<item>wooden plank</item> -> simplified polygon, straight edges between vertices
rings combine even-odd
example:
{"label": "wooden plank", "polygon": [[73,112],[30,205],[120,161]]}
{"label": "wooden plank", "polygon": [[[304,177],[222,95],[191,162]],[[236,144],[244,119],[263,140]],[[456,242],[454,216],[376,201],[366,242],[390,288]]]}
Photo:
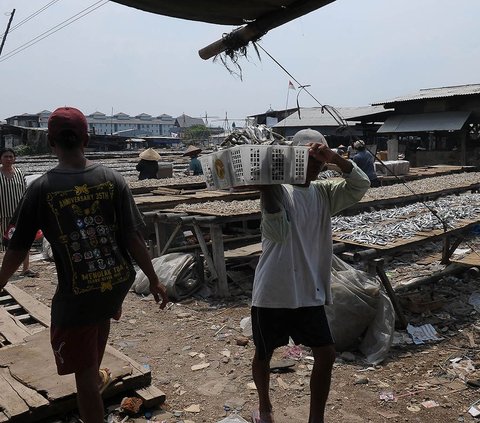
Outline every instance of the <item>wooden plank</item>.
{"label": "wooden plank", "polygon": [[146,203],[168,203],[174,201],[180,201],[184,200],[190,196],[186,195],[172,195],[169,194],[165,195],[150,195],[138,196],[134,197],[135,201],[137,205],[140,205],[145,202]]}
{"label": "wooden plank", "polygon": [[26,337],[28,337],[31,333],[24,325],[13,316],[6,311],[0,307],[0,332],[5,339],[12,344],[18,344],[23,342]]}
{"label": "wooden plank", "polygon": [[211,274],[211,278],[214,280],[218,279],[218,274],[214,263],[211,257],[201,230],[196,221],[192,222],[195,233],[202,252],[203,252],[204,256],[206,262]]}
{"label": "wooden plank", "polygon": [[[49,401],[41,395],[36,391],[24,385],[17,380],[11,376],[9,369],[5,368],[0,368],[0,383],[2,388],[8,384],[19,396],[27,405],[30,408],[38,409],[49,405]],[[0,407],[4,408],[2,403],[0,403]]]}
{"label": "wooden plank", "polygon": [[230,250],[226,250],[224,254],[225,255],[225,259],[241,257],[246,257],[260,254],[262,251],[262,244],[263,243],[259,242],[258,243],[252,244],[234,249]]}
{"label": "wooden plank", "polygon": [[5,303],[11,302],[13,298],[9,295],[2,295],[0,298],[0,304]]}
{"label": "wooden plank", "polygon": [[[63,414],[76,408],[76,389],[73,375],[59,376],[56,371],[53,353],[50,346],[49,331],[45,329],[41,332],[26,338],[24,343],[0,349],[0,362],[3,368],[0,373],[0,407],[8,411],[6,416],[0,412],[0,422],[6,421],[17,422],[36,422],[54,415]],[[108,345],[102,365],[111,370],[114,381],[102,396],[111,397],[127,390],[141,389],[151,384],[151,371]],[[44,397],[37,392],[44,392]]]}
{"label": "wooden plank", "polygon": [[164,187],[156,187],[152,192],[153,194],[158,195],[179,195],[182,193],[181,190]]}
{"label": "wooden plank", "polygon": [[12,386],[3,378],[5,371],[8,372],[8,369],[2,369],[0,376],[1,389],[0,390],[0,406],[2,410],[6,415],[10,419],[23,415],[29,412],[29,407],[27,404]]}
{"label": "wooden plank", "polygon": [[40,392],[44,392],[48,400],[52,401],[73,394],[76,388],[73,375],[58,376],[52,350],[50,345],[49,334],[49,330],[44,330],[25,339],[25,343],[0,351],[0,362],[9,367],[11,374],[18,380],[27,386]]}
{"label": "wooden plank", "polygon": [[188,207],[188,203],[184,207],[180,207],[183,205],[179,205],[173,209],[167,209],[162,210],[165,212],[186,213],[192,215],[201,215],[219,217],[246,216],[250,216],[254,215],[259,217],[261,216],[260,209],[256,212],[252,213],[252,211],[243,210],[236,210],[234,214],[226,212],[222,212],[218,210],[215,210],[207,208],[204,209],[198,208],[193,209]]}
{"label": "wooden plank", "polygon": [[143,400],[143,406],[146,408],[150,408],[161,405],[165,402],[166,395],[163,391],[152,385],[139,389],[135,390],[135,395]]}
{"label": "wooden plank", "polygon": [[14,314],[15,311],[22,311],[23,309],[23,307],[17,303],[18,304],[7,305],[9,306],[3,306],[3,309],[12,314]]}
{"label": "wooden plank", "polygon": [[[73,395],[76,391],[75,383],[73,375],[58,376],[56,367],[50,343],[49,330],[44,330],[25,339],[25,343],[8,348],[0,351],[0,362],[9,367],[12,375],[24,384],[40,392],[44,392],[50,401],[55,401]],[[139,365],[133,366],[130,361],[112,353],[112,349],[108,347],[102,365],[111,369],[113,379],[132,378],[139,378],[142,386],[149,383],[150,373],[139,369]]]}
{"label": "wooden plank", "polygon": [[50,326],[50,308],[45,305],[31,296],[27,293],[9,282],[5,287],[4,290],[32,316],[36,320],[46,327]]}
{"label": "wooden plank", "polygon": [[480,267],[480,257],[479,253],[475,252],[471,252],[467,254],[463,257],[463,258],[455,260],[449,260],[453,263],[456,263],[465,265],[473,267]]}
{"label": "wooden plank", "polygon": [[[123,361],[125,361],[138,373],[144,375],[151,375],[151,371],[129,357],[121,352],[117,350],[109,345],[106,345],[106,352],[108,355]],[[104,364],[108,364],[108,362],[102,361],[102,365]],[[108,361],[108,356],[106,358]]]}
{"label": "wooden plank", "polygon": [[228,282],[226,268],[225,263],[223,238],[221,225],[217,224],[212,224],[210,227],[210,235],[212,242],[212,253],[214,265],[217,272],[218,279],[217,280],[217,285],[215,291],[215,295],[221,297],[225,297],[229,296]]}
{"label": "wooden plank", "polygon": [[174,183],[166,183],[160,179],[158,181],[158,185],[147,187],[131,187],[131,190],[134,195],[151,192],[156,189],[167,188],[178,190],[185,190],[183,189],[192,190],[206,189],[206,181],[201,182],[179,183],[178,182]]}

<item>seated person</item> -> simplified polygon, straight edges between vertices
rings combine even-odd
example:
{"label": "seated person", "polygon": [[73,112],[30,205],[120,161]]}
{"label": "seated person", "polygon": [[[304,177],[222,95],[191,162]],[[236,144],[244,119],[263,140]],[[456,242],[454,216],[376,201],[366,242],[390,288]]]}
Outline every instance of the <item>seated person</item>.
{"label": "seated person", "polygon": [[352,159],[357,165],[369,178],[371,187],[376,187],[380,186],[380,182],[376,174],[374,164],[375,158],[370,152],[366,150],[366,146],[364,141],[359,140],[354,143],[354,147],[357,152]]}
{"label": "seated person", "polygon": [[200,154],[202,150],[198,147],[191,145],[187,148],[187,149],[183,156],[189,156],[191,159],[189,164],[188,173],[188,174],[192,175],[201,175],[203,174],[203,170],[199,158],[198,160],[198,155]]}
{"label": "seated person", "polygon": [[136,170],[140,172],[139,175],[139,180],[150,179],[157,179],[157,175],[159,167],[158,164],[158,160],[160,159],[160,155],[155,151],[151,147],[139,154],[140,161],[136,166]]}

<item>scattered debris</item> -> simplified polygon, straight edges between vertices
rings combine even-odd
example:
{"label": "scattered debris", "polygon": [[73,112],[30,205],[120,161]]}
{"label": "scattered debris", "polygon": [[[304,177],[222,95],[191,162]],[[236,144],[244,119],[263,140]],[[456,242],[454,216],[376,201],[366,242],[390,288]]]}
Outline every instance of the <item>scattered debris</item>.
{"label": "scattered debris", "polygon": [[199,404],[192,404],[184,409],[185,412],[195,413],[199,413],[201,410],[201,409]]}
{"label": "scattered debris", "polygon": [[235,340],[235,341],[238,346],[244,346],[248,345],[249,342],[249,338],[242,336],[237,336]]}
{"label": "scattered debris", "polygon": [[434,327],[430,324],[425,324],[421,326],[416,327],[408,323],[407,330],[411,337],[412,337],[413,341],[416,345],[424,344],[425,342],[432,341],[438,341],[444,338],[439,337]]}
{"label": "scattered debris", "polygon": [[129,415],[134,415],[138,413],[139,413],[143,403],[141,399],[137,397],[124,397],[121,402],[120,407],[123,412]]}
{"label": "scattered debris", "polygon": [[191,368],[192,371],[196,371],[199,370],[204,369],[210,366],[210,363],[204,362],[194,365],[192,365]]}

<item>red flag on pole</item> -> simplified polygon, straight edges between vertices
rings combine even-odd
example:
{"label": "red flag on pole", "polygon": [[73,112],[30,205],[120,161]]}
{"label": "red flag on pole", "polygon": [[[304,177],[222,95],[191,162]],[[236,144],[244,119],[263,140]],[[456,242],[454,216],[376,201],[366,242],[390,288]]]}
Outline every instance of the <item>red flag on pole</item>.
{"label": "red flag on pole", "polygon": [[292,89],[295,90],[295,87],[291,81],[289,81],[288,89]]}

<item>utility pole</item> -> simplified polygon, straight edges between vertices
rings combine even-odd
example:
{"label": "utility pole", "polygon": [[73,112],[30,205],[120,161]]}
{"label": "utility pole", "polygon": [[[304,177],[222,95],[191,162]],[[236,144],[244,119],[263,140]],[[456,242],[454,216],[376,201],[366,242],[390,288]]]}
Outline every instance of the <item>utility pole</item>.
{"label": "utility pole", "polygon": [[9,31],[11,23],[13,19],[15,13],[15,9],[14,8],[10,16],[5,33],[3,37],[2,42],[0,46],[0,57],[6,40],[7,35]]}

